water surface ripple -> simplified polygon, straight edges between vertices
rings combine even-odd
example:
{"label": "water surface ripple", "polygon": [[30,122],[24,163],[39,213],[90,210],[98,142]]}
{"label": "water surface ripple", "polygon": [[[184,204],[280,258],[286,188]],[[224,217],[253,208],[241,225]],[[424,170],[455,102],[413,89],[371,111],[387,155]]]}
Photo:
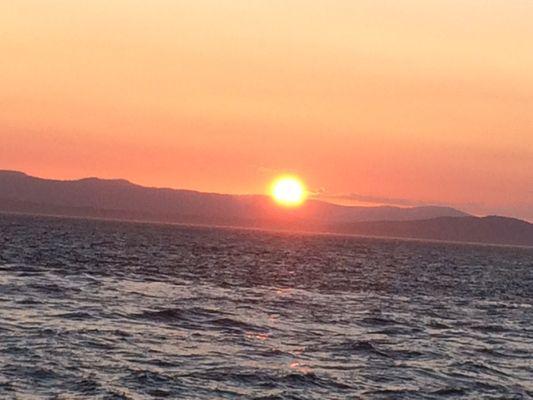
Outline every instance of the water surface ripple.
{"label": "water surface ripple", "polygon": [[533,393],[533,250],[318,235],[275,233],[253,231],[0,215],[0,399],[150,399],[154,398],[193,399],[532,399]]}

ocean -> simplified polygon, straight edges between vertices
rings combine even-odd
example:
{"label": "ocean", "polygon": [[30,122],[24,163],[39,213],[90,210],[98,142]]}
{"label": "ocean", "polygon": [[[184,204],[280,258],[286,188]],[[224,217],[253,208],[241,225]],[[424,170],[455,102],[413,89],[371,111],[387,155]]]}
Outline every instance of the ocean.
{"label": "ocean", "polygon": [[533,249],[526,249],[308,234],[7,215],[0,215],[0,399],[387,399],[532,399],[533,395]]}

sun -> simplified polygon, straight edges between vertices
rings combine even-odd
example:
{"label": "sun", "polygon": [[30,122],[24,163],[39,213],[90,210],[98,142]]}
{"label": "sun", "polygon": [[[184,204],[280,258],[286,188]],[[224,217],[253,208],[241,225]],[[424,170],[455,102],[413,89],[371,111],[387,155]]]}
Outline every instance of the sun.
{"label": "sun", "polygon": [[276,203],[286,207],[297,207],[304,203],[307,197],[308,193],[304,183],[298,177],[291,175],[285,175],[277,178],[271,183],[270,194]]}

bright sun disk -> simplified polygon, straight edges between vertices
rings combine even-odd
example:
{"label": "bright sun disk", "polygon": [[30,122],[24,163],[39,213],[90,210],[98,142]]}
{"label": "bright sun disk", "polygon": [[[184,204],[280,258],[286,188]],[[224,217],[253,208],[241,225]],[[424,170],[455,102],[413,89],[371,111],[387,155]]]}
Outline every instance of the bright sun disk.
{"label": "bright sun disk", "polygon": [[295,207],[300,205],[307,199],[307,191],[305,185],[298,177],[292,176],[283,176],[276,179],[272,184],[270,192],[273,199],[279,204],[288,207]]}

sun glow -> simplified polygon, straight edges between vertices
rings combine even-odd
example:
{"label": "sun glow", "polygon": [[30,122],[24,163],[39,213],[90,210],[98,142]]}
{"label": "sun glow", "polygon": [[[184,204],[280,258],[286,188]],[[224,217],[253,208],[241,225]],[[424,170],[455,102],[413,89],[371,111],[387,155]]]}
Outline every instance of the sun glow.
{"label": "sun glow", "polygon": [[273,199],[279,204],[286,207],[293,207],[300,206],[306,199],[308,194],[305,185],[298,177],[286,175],[276,178],[271,186],[270,193]]}

